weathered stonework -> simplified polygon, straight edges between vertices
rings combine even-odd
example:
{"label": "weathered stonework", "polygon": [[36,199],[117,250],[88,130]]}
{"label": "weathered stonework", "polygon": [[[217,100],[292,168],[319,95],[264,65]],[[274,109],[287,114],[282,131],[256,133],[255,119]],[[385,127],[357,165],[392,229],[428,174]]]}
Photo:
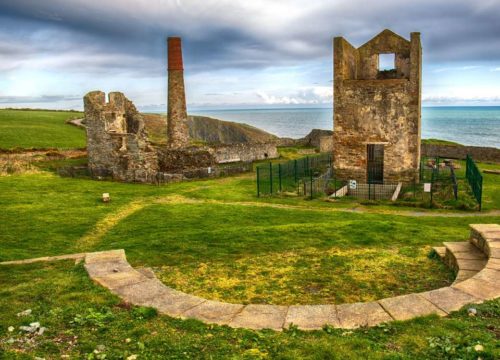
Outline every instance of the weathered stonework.
{"label": "weathered stonework", "polygon": [[106,104],[105,92],[95,91],[87,94],[84,98],[84,106],[87,134],[87,147],[89,162],[89,169],[94,176],[112,176],[115,180],[146,182],[152,181],[151,174],[156,173],[158,169],[157,153],[155,149],[149,144],[142,117],[137,111],[135,107],[122,93],[116,92],[109,93],[109,100]]}
{"label": "weathered stonework", "polygon": [[189,134],[187,126],[187,115],[185,93],[183,71],[183,66],[181,42],[181,38],[177,37],[169,37],[167,41],[168,45],[168,115],[167,134],[169,147],[174,148],[182,148],[189,145]]}
{"label": "weathered stonework", "polygon": [[[389,30],[385,30],[357,49],[341,37],[334,38],[334,133],[333,137],[334,163],[337,178],[352,179],[365,183],[368,179],[368,144],[383,145],[384,150],[383,167],[383,181],[408,181],[418,180],[418,173],[420,153],[421,101],[421,49],[419,33],[411,33],[411,41],[407,40]],[[379,71],[379,54],[394,53],[395,69],[390,71]]]}
{"label": "weathered stonework", "polygon": [[249,170],[248,164],[236,164],[232,168],[217,166],[219,164],[237,162],[246,162],[279,157],[275,143],[271,142],[222,144],[207,146],[191,146],[189,136],[184,88],[181,38],[168,38],[168,98],[167,145],[152,145],[144,128],[144,120],[135,107],[121,92],[111,92],[108,104],[102,91],[89,92],[84,98],[85,122],[90,173],[96,177],[109,176],[116,180],[130,182],[147,182],[151,183],[171,181],[180,181],[184,179],[218,176],[220,174],[231,174]]}

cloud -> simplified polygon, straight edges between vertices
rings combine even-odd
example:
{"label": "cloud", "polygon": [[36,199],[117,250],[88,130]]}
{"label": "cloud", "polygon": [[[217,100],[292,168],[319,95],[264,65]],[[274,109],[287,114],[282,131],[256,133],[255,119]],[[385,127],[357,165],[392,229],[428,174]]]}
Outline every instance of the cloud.
{"label": "cloud", "polygon": [[[368,5],[365,0],[318,0],[306,2],[302,0],[275,1],[261,0],[195,0],[172,1],[130,0],[43,0],[0,0],[0,85],[9,84],[7,78],[13,74],[39,72],[52,74],[72,83],[71,93],[84,92],[91,86],[109,87],[126,86],[117,90],[147,94],[160,93],[160,87],[145,85],[144,79],[161,78],[166,75],[166,35],[182,35],[187,81],[212,73],[210,83],[202,85],[193,81],[193,95],[208,96],[220,103],[237,89],[240,102],[257,100],[271,104],[321,104],[332,100],[330,95],[315,93],[319,88],[307,86],[315,83],[324,84],[331,79],[332,37],[341,35],[358,47],[386,27],[408,38],[411,31],[422,31],[424,64],[432,64],[433,72],[478,71],[489,67],[500,58],[500,23],[497,18],[500,11],[500,1],[426,0],[415,2],[384,0]],[[294,76],[275,84],[252,84],[253,88],[243,89],[241,85],[223,80],[237,72],[253,72],[256,76],[275,69],[293,69],[298,73],[309,73],[298,78]],[[194,98],[194,102],[205,101]]]}
{"label": "cloud", "polygon": [[310,87],[301,89],[287,96],[282,96],[272,95],[262,91],[256,92],[257,97],[263,100],[264,104],[272,104],[287,105],[291,104],[295,105],[328,104],[332,103],[333,93],[333,89],[329,87],[321,87]]}

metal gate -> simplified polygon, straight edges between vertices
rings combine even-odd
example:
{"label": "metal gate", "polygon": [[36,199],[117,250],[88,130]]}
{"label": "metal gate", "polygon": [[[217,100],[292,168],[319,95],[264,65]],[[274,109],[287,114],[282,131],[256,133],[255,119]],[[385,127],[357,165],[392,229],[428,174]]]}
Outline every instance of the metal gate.
{"label": "metal gate", "polygon": [[369,184],[383,184],[383,173],[384,151],[384,144],[367,144],[367,178]]}

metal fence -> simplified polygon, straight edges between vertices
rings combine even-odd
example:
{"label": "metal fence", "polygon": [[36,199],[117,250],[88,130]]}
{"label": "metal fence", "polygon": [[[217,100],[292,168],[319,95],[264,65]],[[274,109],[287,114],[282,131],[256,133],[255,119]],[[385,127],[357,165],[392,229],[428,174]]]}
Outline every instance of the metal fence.
{"label": "metal fence", "polygon": [[271,163],[260,165],[256,167],[257,196],[266,195],[270,195],[287,192],[292,192],[300,194],[300,186],[304,190],[304,183],[309,183],[305,187],[305,193],[310,195],[310,191],[307,191],[307,187],[314,190],[320,188],[318,178],[325,175],[329,168],[331,170],[332,157],[330,153],[326,153],[307,157],[280,163]]}
{"label": "metal fence", "polygon": [[482,192],[483,178],[480,171],[475,163],[471,157],[467,154],[466,161],[466,178],[471,188],[473,194],[479,206],[479,211],[481,210],[482,202]]}

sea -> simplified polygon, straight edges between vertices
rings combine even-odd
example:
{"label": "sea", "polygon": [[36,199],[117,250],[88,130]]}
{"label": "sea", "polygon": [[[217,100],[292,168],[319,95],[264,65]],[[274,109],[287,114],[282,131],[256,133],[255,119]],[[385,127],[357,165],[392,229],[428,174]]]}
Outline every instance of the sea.
{"label": "sea", "polygon": [[[500,106],[452,106],[448,107],[422,107],[422,139],[432,138],[453,141],[464,145],[485,146],[500,148]],[[294,108],[292,109],[230,109],[208,110],[190,110],[189,113],[193,115],[201,115],[228,121],[240,123],[245,123],[264,130],[280,137],[301,138],[308,134],[313,129],[322,129],[333,130],[333,110],[329,108]]]}

